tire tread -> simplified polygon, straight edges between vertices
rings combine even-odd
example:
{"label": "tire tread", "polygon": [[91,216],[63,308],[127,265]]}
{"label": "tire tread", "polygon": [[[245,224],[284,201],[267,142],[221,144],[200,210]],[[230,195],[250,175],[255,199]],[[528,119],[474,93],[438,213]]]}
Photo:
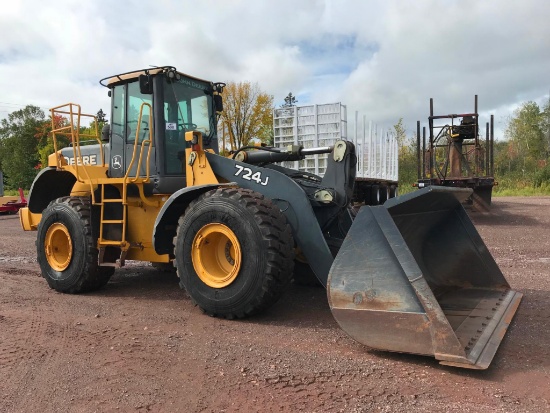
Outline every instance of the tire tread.
{"label": "tire tread", "polygon": [[[253,214],[254,219],[262,235],[263,241],[267,246],[267,260],[266,275],[259,293],[242,308],[238,311],[219,313],[202,309],[208,315],[230,319],[247,317],[261,312],[278,300],[292,279],[294,260],[294,244],[291,229],[282,212],[269,200],[262,195],[252,190],[241,188],[220,188],[205,193],[190,203],[187,209],[186,214],[194,209],[202,200],[212,197],[228,198],[237,202]],[[177,233],[173,240],[175,247],[185,216],[185,214],[179,219]],[[185,289],[183,278],[178,268],[178,275],[180,279],[180,286]],[[173,254],[177,256],[176,247]],[[191,297],[195,304],[199,304]]]}
{"label": "tire tread", "polygon": [[[74,294],[88,292],[96,290],[102,287],[107,283],[114,272],[114,267],[102,267],[98,265],[98,251],[92,231],[91,206],[91,202],[89,198],[85,197],[75,197],[68,196],[54,199],[48,206],[46,210],[60,204],[64,204],[75,212],[82,226],[81,230],[86,239],[86,243],[89,247],[86,252],[86,256],[83,268],[79,277],[77,277],[76,281],[68,285],[46,276],[43,270],[43,274],[51,288],[64,293]],[[41,254],[37,239],[37,246],[38,254]],[[42,225],[43,221],[38,225]]]}

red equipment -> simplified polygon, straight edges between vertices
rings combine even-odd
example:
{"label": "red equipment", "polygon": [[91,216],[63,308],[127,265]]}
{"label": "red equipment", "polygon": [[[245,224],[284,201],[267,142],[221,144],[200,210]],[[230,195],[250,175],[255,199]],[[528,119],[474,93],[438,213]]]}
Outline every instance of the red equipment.
{"label": "red equipment", "polygon": [[16,213],[20,210],[19,209],[27,206],[27,201],[24,195],[22,188],[19,188],[18,191],[19,191],[20,199],[19,201],[8,201],[8,202],[1,205],[0,206],[0,213],[5,213],[9,214]]}

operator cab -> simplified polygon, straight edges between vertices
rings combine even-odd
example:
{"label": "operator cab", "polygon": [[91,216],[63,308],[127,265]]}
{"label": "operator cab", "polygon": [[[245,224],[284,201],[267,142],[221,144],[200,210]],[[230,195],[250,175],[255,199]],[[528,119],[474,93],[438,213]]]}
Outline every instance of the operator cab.
{"label": "operator cab", "polygon": [[123,177],[131,164],[137,139],[137,153],[129,175],[135,177],[138,166],[140,176],[146,176],[147,156],[143,156],[139,166],[137,161],[141,147],[144,146],[144,154],[148,152],[147,141],[152,130],[152,149],[149,161],[151,183],[145,186],[148,193],[172,193],[185,186],[185,161],[184,156],[186,145],[184,137],[187,131],[198,131],[202,133],[204,147],[218,153],[217,122],[217,114],[223,110],[221,96],[224,84],[211,82],[191,77],[177,71],[174,67],[167,66],[159,68],[147,69],[122,74],[103,79],[99,82],[104,86],[108,87],[111,98],[111,126],[108,135],[110,149],[109,177]]}

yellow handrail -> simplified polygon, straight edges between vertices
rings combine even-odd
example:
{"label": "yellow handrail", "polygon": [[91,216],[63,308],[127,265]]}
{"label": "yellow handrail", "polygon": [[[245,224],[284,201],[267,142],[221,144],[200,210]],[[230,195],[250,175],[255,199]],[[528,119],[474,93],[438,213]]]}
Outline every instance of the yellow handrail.
{"label": "yellow handrail", "polygon": [[146,144],[148,146],[148,150],[146,162],[146,176],[143,182],[148,182],[150,177],[150,163],[149,163],[152,146],[153,128],[153,116],[151,104],[143,102],[140,107],[133,150],[132,157],[127,169],[125,176],[126,180],[130,175],[130,171],[134,164],[139,142],[139,135],[141,128],[141,122],[143,113],[143,109],[146,105],[149,109],[150,118],[149,133],[149,138],[140,142],[140,151],[136,169],[135,177],[131,178],[129,182],[136,182],[139,177],[140,168],[143,158],[143,152]]}
{"label": "yellow handrail", "polygon": [[[129,179],[132,184],[139,179],[140,168],[143,160],[143,155],[146,144],[148,146],[148,150],[146,160],[146,175],[142,182],[144,183],[148,183],[150,179],[150,158],[152,150],[153,134],[153,117],[152,106],[144,101],[140,107],[132,157],[124,177],[123,192],[123,199],[126,200],[127,192],[126,186],[131,170],[134,164],[138,145],[140,146],[139,156],[136,168],[136,172],[134,177]],[[149,109],[150,118],[149,131],[149,137],[140,143],[139,142],[139,134],[141,129],[143,110],[146,105]],[[156,206],[157,204],[148,200],[145,196],[143,190],[143,185],[138,185],[141,200],[146,204],[152,206]]]}
{"label": "yellow handrail", "polygon": [[[81,137],[92,138],[98,142],[99,146],[101,162],[101,166],[105,167],[105,157],[103,145],[100,139],[96,116],[81,113],[81,109],[80,105],[73,103],[67,103],[50,109],[51,115],[53,144],[55,153],[59,151],[57,139],[59,135],[70,136],[71,140],[74,159],[75,160],[74,167],[76,178],[78,182],[89,184],[93,204],[95,204],[94,184],[84,163],[81,150]],[[141,178],[141,182],[146,183],[150,181],[150,157],[152,152],[153,136],[153,114],[151,104],[143,102],[140,108],[137,127],[131,160],[123,178],[123,193],[122,195],[123,203],[126,203],[127,195],[127,183],[134,183],[138,181],[141,168],[145,153],[145,147],[148,147],[145,166],[146,174],[144,178]],[[139,143],[139,137],[141,130],[141,123],[145,106],[149,109],[150,121],[148,138]],[[91,133],[80,133],[81,117],[87,117],[93,119],[95,128],[95,134]],[[56,116],[68,115],[68,125],[56,127]],[[62,170],[67,166],[61,157],[56,157],[56,165],[58,169]],[[145,204],[157,205],[148,201],[143,193],[142,188],[140,188],[140,197]],[[135,175],[131,174],[132,167],[136,164],[136,156],[137,158],[137,165]]]}
{"label": "yellow handrail", "polygon": [[[85,181],[81,176],[80,167],[82,164],[85,177],[89,184],[92,198],[92,203],[95,203],[93,184],[87,170],[84,164],[80,144],[80,136],[93,138],[99,143],[100,157],[103,166],[105,166],[105,161],[103,145],[99,137],[98,125],[96,116],[87,114],[82,114],[80,105],[72,103],[67,103],[50,109],[52,126],[52,135],[55,153],[58,153],[57,135],[62,134],[66,135],[70,134],[73,147],[73,153],[75,161],[75,169],[76,177],[78,182],[84,183]],[[94,122],[95,134],[80,133],[80,123],[81,117],[92,118]],[[55,122],[57,115],[69,115],[69,124],[56,128]],[[65,169],[60,156],[56,160],[58,169]]]}
{"label": "yellow handrail", "polygon": [[[52,121],[52,132],[54,143],[54,151],[58,151],[56,134],[66,134],[70,132],[73,145],[73,152],[75,156],[75,163],[77,163],[77,153],[80,153],[80,137],[85,137],[94,138],[100,146],[100,156],[103,167],[105,164],[103,146],[99,137],[98,125],[96,116],[87,114],[82,114],[80,105],[72,103],[67,103],[50,109]],[[95,134],[80,133],[80,117],[87,117],[93,119],[95,128]],[[70,120],[69,125],[58,128],[55,127],[55,114],[69,115]],[[73,105],[78,109],[75,113],[73,109]],[[66,107],[70,108],[67,110],[58,110]],[[61,163],[58,161],[58,167],[62,167]],[[77,116],[76,121],[73,119]],[[83,164],[82,159],[80,159],[81,163]]]}

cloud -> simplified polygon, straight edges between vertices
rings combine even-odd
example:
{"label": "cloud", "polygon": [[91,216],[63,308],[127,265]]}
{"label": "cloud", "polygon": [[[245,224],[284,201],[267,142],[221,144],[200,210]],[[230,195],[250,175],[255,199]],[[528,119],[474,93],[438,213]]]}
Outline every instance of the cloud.
{"label": "cloud", "polygon": [[550,3],[533,0],[515,2],[463,0],[382,1],[324,0],[257,2],[239,0],[230,2],[165,0],[149,3],[135,0],[82,2],[74,0],[60,0],[53,6],[38,0],[7,2],[0,17],[0,78],[3,93],[1,101],[12,106],[0,106],[0,117],[17,106],[32,103],[46,108],[69,101],[81,103],[85,111],[94,113],[101,108],[107,112],[109,104],[105,91],[97,82],[104,77],[153,65],[173,65],[191,75],[215,81],[252,81],[274,96],[278,105],[290,91],[298,97],[299,104],[341,102],[348,106],[349,121],[353,122],[354,110],[381,125],[392,125],[402,116],[409,133],[415,129],[416,120],[426,121],[429,113],[429,98],[433,96],[437,112],[473,111],[473,95],[478,94],[482,115],[493,113],[501,124],[517,104],[527,100],[546,101],[549,87],[550,57],[548,51]]}
{"label": "cloud", "polygon": [[347,97],[348,105],[368,110],[371,118],[386,123],[404,116],[407,125],[412,125],[415,119],[427,119],[429,98],[433,97],[441,113],[473,111],[473,95],[480,95],[480,110],[492,111],[518,101],[539,98],[543,88],[547,86],[547,75],[550,64],[550,56],[547,52],[547,40],[550,36],[550,30],[542,17],[550,8],[546,3],[534,2],[523,2],[520,10],[510,2],[480,2],[472,1],[450,2],[428,2],[391,3],[384,16],[388,25],[375,36],[380,43],[380,49],[373,58],[366,58],[344,82],[342,98]]}

